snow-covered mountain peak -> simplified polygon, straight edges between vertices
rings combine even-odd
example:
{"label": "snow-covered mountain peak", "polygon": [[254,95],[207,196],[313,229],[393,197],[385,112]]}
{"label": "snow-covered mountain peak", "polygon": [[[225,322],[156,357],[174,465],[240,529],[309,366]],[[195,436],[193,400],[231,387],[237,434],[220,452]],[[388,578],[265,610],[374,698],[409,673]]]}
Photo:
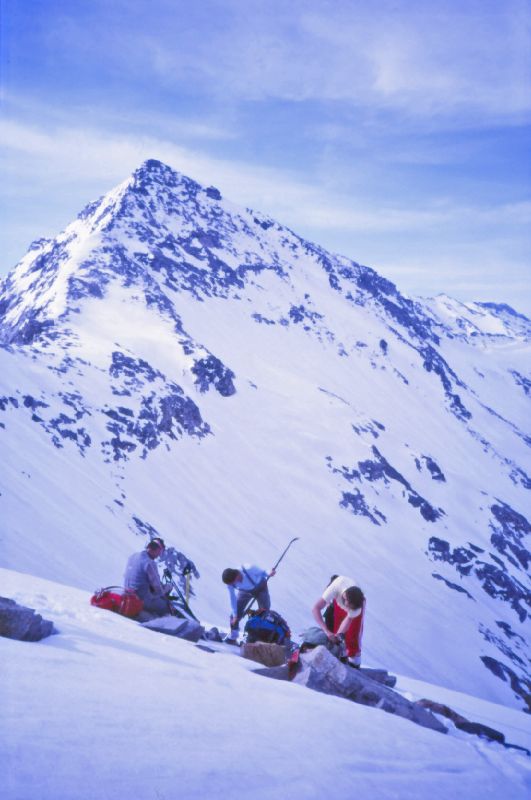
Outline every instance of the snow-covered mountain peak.
{"label": "snow-covered mountain peak", "polygon": [[431,314],[440,335],[455,336],[466,339],[470,343],[481,347],[498,345],[503,346],[511,342],[531,342],[531,320],[516,311],[506,304],[499,304],[491,302],[461,302],[444,294],[440,294],[435,297],[423,301],[426,308]]}
{"label": "snow-covered mountain peak", "polygon": [[[137,535],[179,536],[206,578],[199,611],[215,618],[219,610],[219,571],[224,559],[265,562],[282,546],[287,532],[300,534],[305,543],[285,585],[279,580],[275,604],[294,625],[307,625],[306,609],[334,571],[356,576],[370,597],[369,650],[374,661],[396,670],[444,681],[519,704],[526,695],[523,626],[527,618],[530,454],[527,320],[501,306],[459,303],[447,297],[424,301],[408,298],[375,270],[329,252],[260,213],[234,206],[213,187],[206,187],[151,159],[104,197],[92,203],[56,239],[37,241],[0,287],[0,431],[7,464],[0,502],[12,548],[1,549],[6,566],[86,588],[117,580]],[[60,558],[48,557],[48,543]]]}

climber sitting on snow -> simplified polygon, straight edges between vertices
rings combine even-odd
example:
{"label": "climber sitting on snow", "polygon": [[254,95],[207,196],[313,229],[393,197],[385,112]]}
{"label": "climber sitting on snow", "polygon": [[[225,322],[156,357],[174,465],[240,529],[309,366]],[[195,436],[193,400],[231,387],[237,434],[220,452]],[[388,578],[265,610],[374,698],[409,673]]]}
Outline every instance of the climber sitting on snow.
{"label": "climber sitting on snow", "polygon": [[167,595],[172,586],[164,586],[161,581],[155,561],[159,557],[164,553],[165,547],[164,541],[159,537],[154,537],[146,546],[144,550],[131,556],[127,563],[124,580],[125,588],[134,590],[138,596],[143,602],[144,610],[161,616],[171,613],[171,606]]}

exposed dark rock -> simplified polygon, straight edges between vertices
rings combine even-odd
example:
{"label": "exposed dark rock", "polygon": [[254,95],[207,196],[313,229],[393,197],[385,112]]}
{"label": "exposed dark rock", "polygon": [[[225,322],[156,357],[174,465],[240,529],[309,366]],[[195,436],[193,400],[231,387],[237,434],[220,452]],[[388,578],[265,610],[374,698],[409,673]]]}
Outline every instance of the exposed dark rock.
{"label": "exposed dark rock", "polygon": [[531,562],[531,555],[522,542],[523,538],[531,533],[531,525],[525,517],[511,508],[508,504],[500,502],[491,506],[491,510],[498,525],[491,523],[492,534],[491,542],[499,553],[505,555],[514,565],[518,565],[527,571]]}
{"label": "exposed dark rock", "polygon": [[381,524],[380,520],[386,522],[386,518],[377,508],[370,509],[363,495],[358,488],[348,492],[343,492],[342,499],[338,505],[349,510],[355,514],[365,516],[370,519],[376,526]]}
{"label": "exposed dark rock", "polygon": [[428,456],[421,455],[420,459],[416,459],[417,468],[420,470],[422,461],[430,473],[434,481],[445,482],[447,481],[442,471],[439,466],[434,459]]}
{"label": "exposed dark rock", "polygon": [[477,551],[472,546],[451,548],[448,542],[437,537],[431,537],[428,546],[428,553],[435,560],[443,561],[453,566],[463,576],[475,575],[479,581],[484,591],[492,597],[507,601],[518,615],[521,621],[525,620],[527,613],[523,605],[530,605],[529,593],[523,584],[510,574],[504,562],[493,554],[489,554],[494,563],[490,563],[479,559]]}
{"label": "exposed dark rock", "polygon": [[221,201],[222,197],[220,191],[216,188],[212,186],[211,186],[206,189],[206,193],[208,197],[212,199],[217,201]]}
{"label": "exposed dark rock", "polygon": [[512,748],[522,750],[531,756],[531,753],[525,748],[507,743],[503,733],[481,723],[474,722],[470,721],[446,705],[427,699],[420,699],[418,704],[434,713],[451,720],[458,729],[471,734],[488,740],[497,742],[507,748]]}
{"label": "exposed dark rock", "polygon": [[453,391],[453,383],[464,388],[464,384],[460,380],[441,355],[430,345],[428,345],[418,351],[423,359],[423,367],[428,372],[434,372],[440,379],[444,389],[445,395],[449,403],[450,409],[458,419],[465,421],[471,419],[472,415],[464,406],[459,396]]}
{"label": "exposed dark rock", "polygon": [[513,631],[511,627],[507,622],[501,621],[496,621],[496,625],[501,628],[507,637],[511,639],[516,639],[525,644],[524,638],[514,631]]}
{"label": "exposed dark rock", "polygon": [[392,480],[397,482],[404,486],[406,490],[408,502],[413,506],[418,508],[423,518],[430,522],[434,522],[444,514],[444,510],[434,508],[428,501],[417,493],[410,484],[385,458],[374,445],[372,451],[375,457],[374,460],[367,460],[362,462],[358,462],[358,467],[363,478],[372,482],[381,480],[388,484]]}
{"label": "exposed dark rock", "polygon": [[156,528],[149,523],[142,520],[134,514],[132,518],[138,530],[141,534],[146,536],[151,539],[155,537],[160,537],[160,533],[158,532]]}
{"label": "exposed dark rock", "polygon": [[522,375],[518,372],[514,370],[511,370],[510,373],[513,377],[517,384],[522,387],[527,396],[531,391],[531,380]]}
{"label": "exposed dark rock", "polygon": [[53,623],[45,619],[33,609],[20,605],[13,600],[5,597],[0,597],[0,635],[7,638],[30,642],[35,642],[47,637],[56,632]]}
{"label": "exposed dark rock", "polygon": [[510,667],[489,656],[480,656],[481,660],[488,669],[497,677],[510,684],[511,688],[517,697],[519,697],[524,701],[525,705],[524,709],[527,713],[531,713],[531,682],[528,680],[521,680]]}
{"label": "exposed dark rock", "polygon": [[517,654],[516,649],[522,650],[519,639],[515,639],[512,643],[512,647],[508,645],[506,641],[499,636],[484,625],[480,623],[479,630],[485,639],[485,640],[495,645],[502,654],[507,658],[512,661],[513,665],[517,668],[526,670],[527,660],[525,651],[522,652],[522,658]]}
{"label": "exposed dark rock", "polygon": [[203,637],[205,630],[199,623],[193,620],[182,619],[177,617],[168,615],[141,623],[143,627],[156,632],[178,637],[193,642],[197,642]]}
{"label": "exposed dark rock", "polygon": [[275,321],[262,316],[260,313],[256,312],[251,314],[251,316],[256,322],[261,323],[268,325],[276,325]]}
{"label": "exposed dark rock", "polygon": [[191,369],[192,373],[196,376],[195,382],[201,392],[206,392],[212,384],[222,397],[227,397],[233,395],[236,391],[233,381],[235,377],[234,372],[227,367],[214,355],[211,354],[206,357],[196,361]]}
{"label": "exposed dark rock", "polygon": [[474,600],[473,596],[465,589],[463,587],[451,582],[442,576],[437,573],[432,573],[432,577],[438,580],[442,581],[450,588],[458,592],[463,593],[470,599]]}

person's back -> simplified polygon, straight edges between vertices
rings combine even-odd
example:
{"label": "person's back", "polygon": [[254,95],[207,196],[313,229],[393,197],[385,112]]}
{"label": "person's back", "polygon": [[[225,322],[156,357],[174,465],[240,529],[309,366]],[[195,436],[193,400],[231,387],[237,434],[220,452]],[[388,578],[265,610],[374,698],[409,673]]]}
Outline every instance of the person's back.
{"label": "person's back", "polygon": [[145,550],[131,555],[127,563],[124,578],[124,587],[135,591],[138,596],[144,601],[151,597],[151,586],[148,577],[148,566],[152,562],[148,554]]}
{"label": "person's back", "polygon": [[128,560],[124,577],[124,584],[126,588],[133,589],[143,602],[145,611],[161,616],[170,613],[170,604],[167,595],[169,588],[162,585],[155,561],[164,552],[165,546],[162,539],[156,537],[146,544],[146,549],[142,552],[133,554]]}

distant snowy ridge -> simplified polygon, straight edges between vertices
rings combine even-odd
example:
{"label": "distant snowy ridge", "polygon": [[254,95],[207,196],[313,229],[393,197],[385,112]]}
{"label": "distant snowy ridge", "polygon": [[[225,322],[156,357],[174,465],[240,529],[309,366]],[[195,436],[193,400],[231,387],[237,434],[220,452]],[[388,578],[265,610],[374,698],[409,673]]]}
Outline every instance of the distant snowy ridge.
{"label": "distant snowy ridge", "polygon": [[375,271],[318,247],[263,214],[231,205],[214,187],[205,188],[157,161],[148,161],[116,189],[86,208],[57,239],[36,242],[0,287],[0,431],[4,464],[0,500],[4,526],[2,565],[86,589],[119,581],[127,553],[156,531],[191,554],[203,573],[197,600],[199,613],[213,619],[226,613],[226,596],[218,576],[223,566],[249,560],[268,565],[292,533],[302,536],[299,547],[272,586],[274,604],[296,630],[308,624],[309,608],[334,571],[353,575],[369,596],[365,656],[376,665],[524,708],[530,685],[526,641],[529,606],[529,386],[530,321],[502,304],[459,303],[444,296],[428,300],[411,300]]}

